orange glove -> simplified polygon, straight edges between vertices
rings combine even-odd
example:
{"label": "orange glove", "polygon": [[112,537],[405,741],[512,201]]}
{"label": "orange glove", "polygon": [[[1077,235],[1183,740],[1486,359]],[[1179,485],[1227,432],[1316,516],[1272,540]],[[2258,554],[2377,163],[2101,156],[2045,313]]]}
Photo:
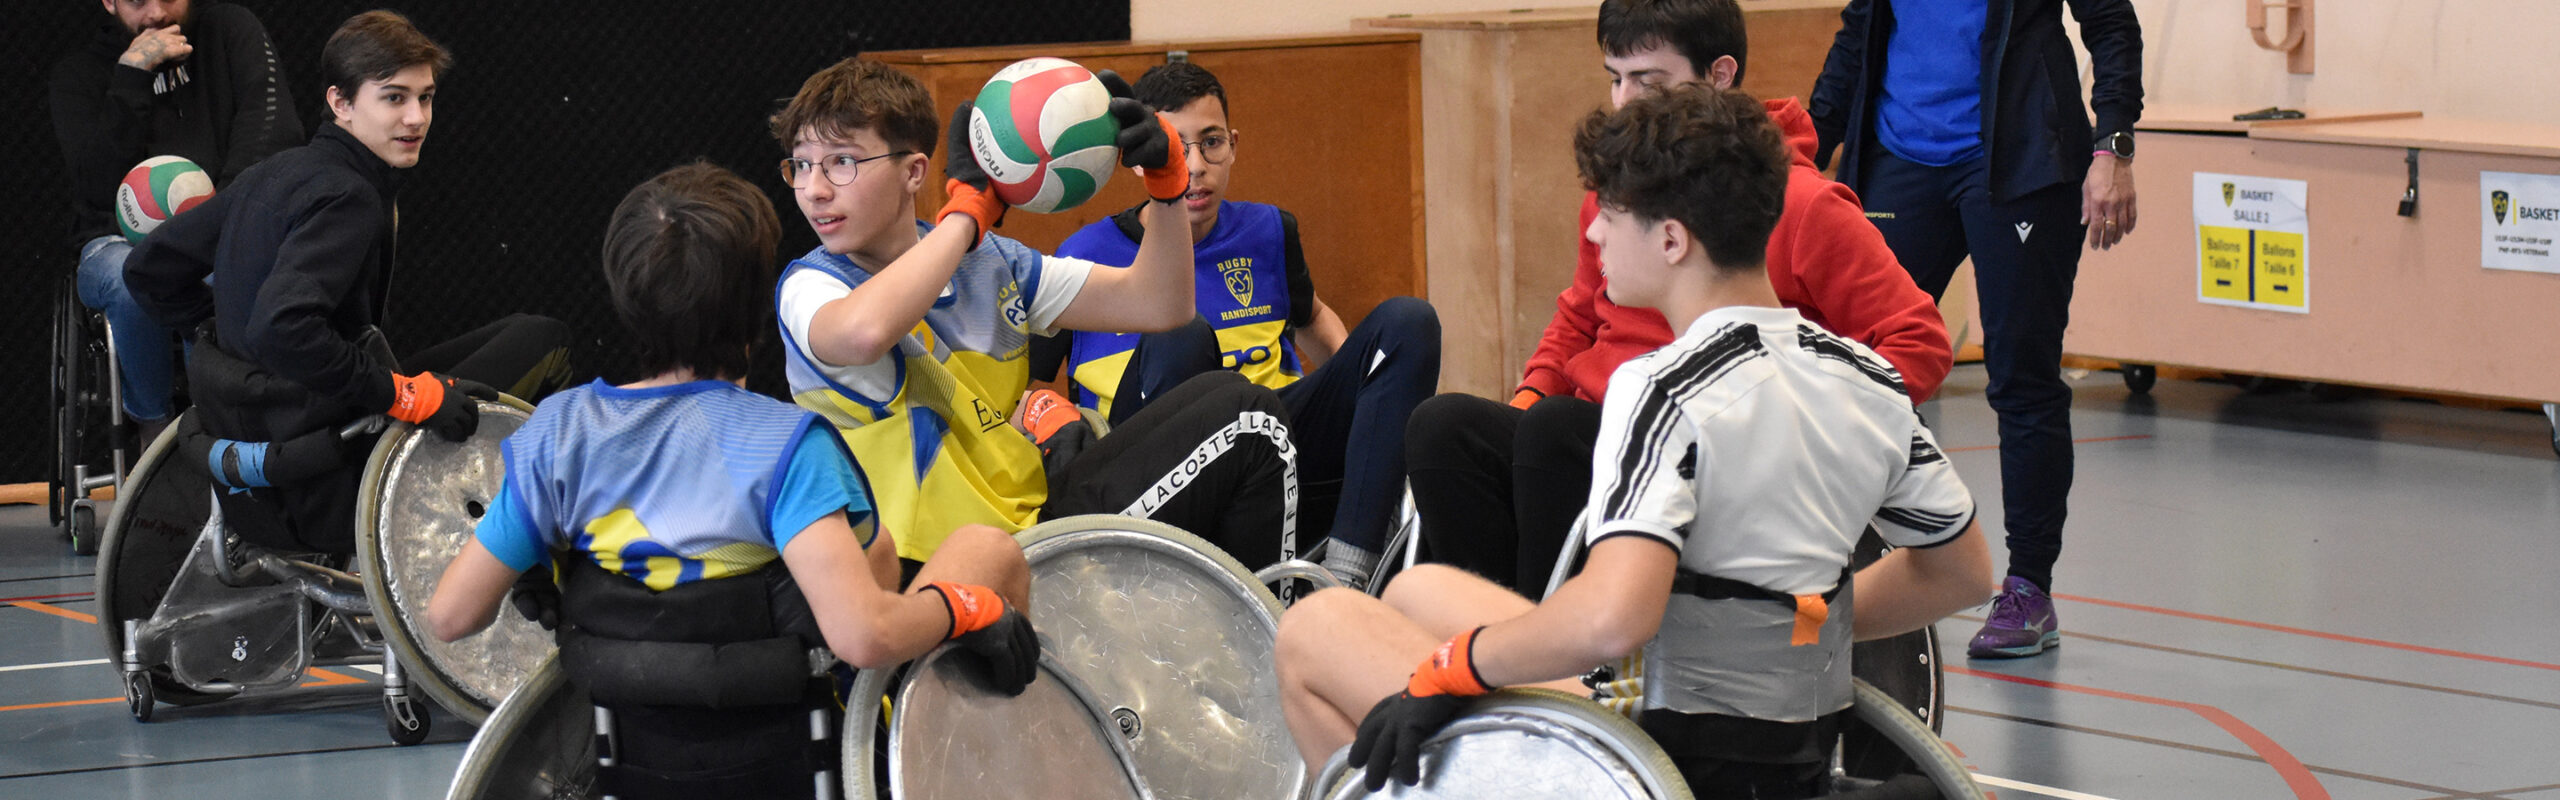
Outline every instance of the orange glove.
{"label": "orange glove", "polygon": [[950,179],[945,182],[948,199],[936,216],[937,225],[955,214],[969,216],[977,226],[979,241],[983,239],[1002,219],[1008,206],[990,190],[983,189],[957,179]]}
{"label": "orange glove", "polygon": [[937,580],[926,585],[941,594],[951,617],[951,628],[946,637],[954,646],[982,660],[987,669],[985,675],[995,689],[1009,696],[1018,696],[1037,677],[1040,645],[1032,625],[1016,610],[1007,606],[1002,597],[987,587]]}
{"label": "orange glove", "polygon": [[952,214],[968,214],[977,224],[979,242],[999,224],[1008,206],[991,191],[991,179],[976,159],[967,136],[974,106],[971,101],[962,101],[956,109],[946,133],[946,203],[934,217],[938,225]]}
{"label": "orange glove", "polygon": [[1033,392],[1025,399],[1022,417],[1022,424],[1034,443],[1045,442],[1061,428],[1070,423],[1082,419],[1082,415],[1075,405],[1055,391],[1043,389]]}
{"label": "orange glove", "polygon": [[1115,136],[1122,166],[1136,168],[1150,197],[1158,202],[1171,203],[1180,199],[1188,190],[1189,170],[1180,136],[1168,118],[1153,112],[1135,98],[1130,85],[1113,71],[1103,70],[1095,74],[1112,98],[1107,108],[1121,129]]}
{"label": "orange glove", "polygon": [[1494,690],[1483,681],[1472,663],[1472,641],[1483,628],[1479,627],[1461,633],[1444,643],[1419,665],[1409,679],[1407,694],[1418,698],[1445,694],[1463,697],[1479,696]]}
{"label": "orange glove", "polygon": [[1508,402],[1511,406],[1525,411],[1545,397],[1538,390],[1522,386]]}
{"label": "orange glove", "polygon": [[[458,441],[469,438],[476,429],[477,408],[471,397],[496,398],[497,392],[483,385],[431,372],[423,372],[413,376],[391,375],[394,393],[393,404],[383,413],[394,418],[432,431],[449,440]],[[457,402],[447,402],[452,393],[468,395]]]}

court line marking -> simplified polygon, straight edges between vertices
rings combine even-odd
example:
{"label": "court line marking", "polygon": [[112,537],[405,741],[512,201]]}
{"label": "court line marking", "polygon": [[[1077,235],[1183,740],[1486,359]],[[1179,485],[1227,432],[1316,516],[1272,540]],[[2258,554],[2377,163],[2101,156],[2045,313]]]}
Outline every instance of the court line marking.
{"label": "court line marking", "polygon": [[73,592],[42,595],[33,595],[16,597],[0,598],[0,603],[8,603],[18,601],[38,601],[74,598],[90,598],[94,592]]}
{"label": "court line marking", "polygon": [[[2254,754],[2086,726],[1950,705],[1945,708],[1950,712],[2064,731],[2091,735],[2263,764],[2266,760]],[[2497,800],[2496,794],[2464,793],[2450,788],[2315,765],[2305,765],[2312,772],[2443,795],[2448,798],[2487,798]]]}
{"label": "court line marking", "polygon": [[2147,605],[2070,594],[2054,593],[2054,598],[2115,608],[2284,633],[2335,641],[2512,666],[2560,671],[2560,664],[2503,657],[2300,628]]}
{"label": "court line marking", "polygon": [[2014,789],[2067,800],[2115,800],[2107,797],[1989,775],[1977,772],[1972,777],[1979,783],[2001,788]]}
{"label": "court line marking", "polygon": [[2422,800],[2505,800],[2504,795],[2522,794],[2556,789],[2560,789],[2560,784],[2546,784],[2537,786],[2521,787],[2491,792],[2460,794],[2450,794],[2436,797],[2422,798]]}
{"label": "court line marking", "polygon": [[[2560,710],[2560,703],[2400,680],[2194,650],[2140,641],[2090,634],[2077,629],[2070,635],[2076,640],[2092,641],[2187,656],[2377,684],[2553,710]],[[1950,615],[1951,619],[1982,622],[1984,618],[1968,615]]]}
{"label": "court line marking", "polygon": [[[269,753],[247,754],[105,765],[38,772],[0,775],[0,780],[66,775],[96,772],[118,771],[173,766],[259,759],[375,750],[403,747],[392,743]],[[430,742],[420,746],[440,744],[464,744],[459,740],[448,742]],[[120,703],[122,698],[109,698]]]}
{"label": "court line marking", "polygon": [[0,706],[0,712],[4,712],[50,708],[116,703],[122,703],[126,699],[122,697],[109,697],[80,700],[50,702],[7,706]]}
{"label": "court line marking", "polygon": [[102,658],[93,659],[7,666],[0,666],[0,673],[8,672],[84,666],[110,663],[108,659]]}
{"label": "court line marking", "polygon": [[2301,800],[2328,800],[2331,796],[2315,775],[2288,751],[2261,732],[2226,711],[2213,706],[2112,690],[1976,670],[1949,665],[1942,668],[1948,673],[1987,679],[2187,710],[2213,723],[2261,755]]}
{"label": "court line marking", "polygon": [[[2072,444],[2085,444],[2152,439],[2155,436],[2148,434],[2140,434],[2082,439],[2074,440]],[[1999,444],[1948,448],[1941,448],[1942,453],[1974,452],[1998,450]]]}
{"label": "court line marking", "polygon": [[88,624],[96,624],[96,617],[90,614],[62,609],[41,603],[27,600],[6,601],[6,605],[18,607],[64,618]]}
{"label": "court line marking", "polygon": [[[313,667],[306,670],[306,675],[316,677],[298,684],[293,688],[328,687],[354,685],[370,682],[365,679],[339,673],[326,668]],[[1,712],[125,702],[125,697],[114,697],[48,702],[0,707]],[[0,776],[4,778],[17,776]]]}
{"label": "court line marking", "polygon": [[94,573],[79,573],[73,574],[50,576],[37,576],[0,579],[0,583],[11,583],[56,580],[64,580],[94,577]]}

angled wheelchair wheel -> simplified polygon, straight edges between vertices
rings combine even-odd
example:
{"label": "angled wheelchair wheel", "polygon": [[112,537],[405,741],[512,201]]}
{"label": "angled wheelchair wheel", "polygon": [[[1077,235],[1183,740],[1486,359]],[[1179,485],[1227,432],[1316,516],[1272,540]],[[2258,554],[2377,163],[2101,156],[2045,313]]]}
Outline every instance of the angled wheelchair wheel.
{"label": "angled wheelchair wheel", "polygon": [[1365,791],[1364,771],[1347,764],[1348,747],[1330,757],[1313,785],[1319,790],[1314,797],[1336,800],[1369,797],[1479,799],[1572,797],[1599,800],[1689,800],[1692,796],[1671,759],[1636,724],[1584,698],[1546,689],[1512,688],[1486,696],[1423,745],[1423,781],[1410,787],[1390,782],[1386,790],[1375,794]]}
{"label": "angled wheelchair wheel", "polygon": [[[1943,667],[1935,628],[1931,626],[1898,636],[1858,643],[1853,646],[1852,671],[1856,677],[1873,685],[1935,730],[1940,728],[1944,706],[1943,689]],[[1874,529],[1870,527],[1853,550],[1853,566],[1861,569],[1879,558],[1889,549]]]}
{"label": "angled wheelchair wheel", "polygon": [[594,710],[586,693],[569,683],[555,661],[546,657],[487,717],[464,751],[447,795],[448,800],[509,800],[516,798],[583,798],[598,797]]}
{"label": "angled wheelchair wheel", "polygon": [[[169,464],[180,425],[171,425],[146,449],[131,471],[107,521],[99,550],[94,592],[107,658],[119,664],[125,651],[125,622],[148,619],[170,588],[211,511],[210,480],[200,471]],[[231,695],[193,691],[158,671],[148,672],[152,697],[174,705],[192,705],[223,699]]]}
{"label": "angled wheelchair wheel", "polygon": [[[1018,533],[1033,576],[1029,615],[1043,637],[1043,674],[1021,698],[991,698],[972,681],[958,679],[965,664],[936,655],[917,660],[895,681],[886,671],[865,671],[848,701],[844,764],[848,797],[922,798],[962,789],[987,796],[1011,796],[1037,787],[1042,796],[1120,796],[1142,785],[1158,797],[1295,798],[1304,782],[1304,768],[1280,714],[1273,653],[1280,603],[1253,574],[1208,543],[1159,522],[1098,514],[1055,520]],[[884,730],[859,722],[886,699],[896,708]],[[1116,754],[1125,749],[1127,770],[1112,769]],[[975,749],[965,758],[953,754],[964,744]],[[907,742],[934,742],[930,751]],[[1082,790],[1054,789],[1043,780]]]}
{"label": "angled wheelchair wheel", "polygon": [[83,521],[79,513],[89,495],[82,483],[84,473],[109,474],[112,469],[111,449],[120,415],[112,405],[108,371],[113,368],[101,331],[89,310],[79,303],[69,281],[63,282],[54,311],[50,401],[55,447],[47,481],[49,522],[84,555],[94,554],[97,543],[94,510],[86,521],[91,525],[85,532],[78,527]]}
{"label": "angled wheelchair wheel", "polygon": [[[1841,774],[1836,778],[1843,793],[1890,782],[1904,787],[1923,782],[1935,791],[1934,796],[1948,800],[1982,800],[1986,795],[1951,750],[1929,726],[1910,713],[1904,703],[1863,680],[1855,681],[1851,720],[1843,734]],[[1866,764],[1850,763],[1859,742],[1865,742]],[[1889,755],[1892,769],[1882,768]]]}
{"label": "angled wheelchair wheel", "polygon": [[477,725],[556,649],[552,634],[515,613],[503,611],[489,629],[455,643],[441,642],[429,634],[424,615],[441,573],[471,537],[478,520],[491,505],[505,472],[499,444],[529,419],[531,408],[509,396],[497,401],[479,401],[480,422],[471,439],[456,443],[405,424],[396,424],[380,438],[368,462],[358,498],[355,545],[359,573],[385,643],[391,649],[411,687],[471,724]]}

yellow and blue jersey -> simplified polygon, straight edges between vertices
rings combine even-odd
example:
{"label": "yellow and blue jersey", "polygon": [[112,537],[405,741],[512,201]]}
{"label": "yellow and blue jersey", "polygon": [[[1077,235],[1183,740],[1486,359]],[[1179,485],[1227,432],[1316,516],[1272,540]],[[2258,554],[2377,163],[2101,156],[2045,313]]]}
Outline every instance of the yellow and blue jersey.
{"label": "yellow and blue jersey", "polygon": [[740,576],[771,563],[798,533],[828,515],[842,510],[866,547],[876,534],[868,488],[841,440],[817,415],[717,380],[643,388],[618,388],[598,382],[552,395],[502,446],[506,469],[501,490],[479,522],[474,536],[500,561],[519,571],[546,564],[555,551],[585,555],[607,571],[623,573],[659,591],[692,581]]}

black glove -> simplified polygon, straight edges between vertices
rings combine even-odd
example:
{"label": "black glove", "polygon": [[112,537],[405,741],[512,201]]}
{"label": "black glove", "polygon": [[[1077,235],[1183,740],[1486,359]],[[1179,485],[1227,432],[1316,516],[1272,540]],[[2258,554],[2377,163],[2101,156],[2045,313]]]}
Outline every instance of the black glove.
{"label": "black glove", "polygon": [[561,593],[553,577],[553,568],[544,563],[521,573],[510,591],[508,599],[517,612],[546,631],[555,630],[558,624]]}
{"label": "black glove", "polygon": [[1019,696],[1037,676],[1040,644],[1032,624],[1009,604],[996,622],[951,640],[955,646],[983,660],[991,687],[1009,696]]}
{"label": "black glove", "polygon": [[1416,697],[1407,690],[1380,701],[1361,722],[1348,754],[1348,764],[1365,769],[1364,781],[1370,793],[1384,789],[1391,774],[1397,781],[1410,786],[1420,782],[1420,752],[1422,745],[1463,711],[1471,698],[1447,694]]}
{"label": "black glove", "polygon": [[1122,166],[1137,168],[1151,198],[1159,202],[1170,203],[1180,199],[1188,189],[1189,172],[1178,137],[1167,120],[1152,111],[1135,98],[1129,84],[1113,71],[1104,70],[1094,74],[1111,95],[1109,111],[1121,128],[1115,139]]}
{"label": "black glove", "polygon": [[991,187],[991,179],[975,157],[969,134],[974,106],[973,101],[963,100],[958,104],[946,132],[946,155],[945,174],[948,179],[961,182],[983,192]]}

